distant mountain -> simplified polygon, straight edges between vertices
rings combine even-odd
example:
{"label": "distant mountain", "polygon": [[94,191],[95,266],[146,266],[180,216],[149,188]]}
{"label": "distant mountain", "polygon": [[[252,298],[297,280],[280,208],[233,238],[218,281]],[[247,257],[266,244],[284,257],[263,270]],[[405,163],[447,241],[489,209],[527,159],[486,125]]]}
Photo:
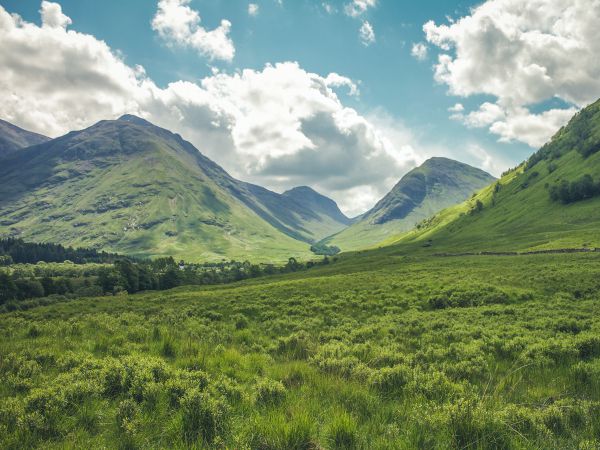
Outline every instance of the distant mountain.
{"label": "distant mountain", "polygon": [[431,246],[436,251],[462,252],[467,251],[512,251],[600,247],[600,99],[580,112],[545,145],[520,166],[504,174],[500,180],[479,192],[475,197],[438,213],[419,229],[393,237],[382,244],[390,244],[400,242]]}
{"label": "distant mountain", "polygon": [[412,229],[418,223],[447,207],[464,201],[477,191],[493,182],[495,178],[482,170],[447,158],[436,157],[428,160],[422,165],[407,173],[382,200],[360,218],[357,222],[341,232],[327,239],[326,243],[340,247],[344,251],[369,247],[393,235]]}
{"label": "distant mountain", "polygon": [[14,152],[27,147],[45,142],[51,139],[48,137],[25,130],[3,120],[0,120],[0,158],[4,157]]}
{"label": "distant mountain", "polygon": [[288,256],[309,256],[309,244],[338,231],[345,225],[345,218],[326,215],[322,209],[313,211],[309,203],[237,180],[179,136],[135,116],[127,115],[118,120],[102,121],[84,130],[71,132],[62,137],[27,148],[7,156],[0,165],[0,235],[20,237],[24,239],[98,248],[141,256],[171,255],[189,260],[214,260],[223,258],[250,259],[257,261],[285,260]]}
{"label": "distant mountain", "polygon": [[295,202],[305,208],[319,215],[323,223],[331,222],[331,227],[341,230],[352,223],[352,219],[348,218],[339,208],[335,201],[317,192],[313,189],[307,186],[299,186],[284,192],[282,196]]}

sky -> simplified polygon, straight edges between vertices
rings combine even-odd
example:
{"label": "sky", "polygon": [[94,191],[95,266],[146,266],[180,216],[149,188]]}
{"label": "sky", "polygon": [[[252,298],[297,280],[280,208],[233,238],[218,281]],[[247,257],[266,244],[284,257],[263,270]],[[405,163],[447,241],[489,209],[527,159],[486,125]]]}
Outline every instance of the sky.
{"label": "sky", "polygon": [[368,210],[409,170],[433,156],[446,156],[479,167],[497,176],[521,162],[545,142],[581,108],[600,97],[600,34],[596,32],[600,14],[600,0],[422,0],[418,2],[391,0],[143,0],[60,0],[56,2],[29,0],[0,0],[0,118],[33,131],[54,137],[130,112],[178,133],[236,177],[280,192],[298,185],[308,185],[336,200],[346,214],[353,216]]}

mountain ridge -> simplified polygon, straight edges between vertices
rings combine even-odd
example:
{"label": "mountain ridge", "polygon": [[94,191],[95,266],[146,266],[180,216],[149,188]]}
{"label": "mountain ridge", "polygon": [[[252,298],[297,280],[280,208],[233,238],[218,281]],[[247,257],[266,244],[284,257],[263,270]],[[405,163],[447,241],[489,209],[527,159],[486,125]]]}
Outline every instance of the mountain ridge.
{"label": "mountain ridge", "polygon": [[407,233],[401,233],[381,242],[383,246],[396,244],[413,245],[426,245],[435,251],[476,251],[530,251],[567,248],[579,248],[600,247],[600,128],[600,99],[578,113],[541,148],[516,168],[508,171],[495,183],[481,190],[472,198],[462,203],[441,211],[418,228]]}
{"label": "mountain ridge", "polygon": [[26,130],[4,120],[0,119],[0,159],[22,149],[48,141],[52,138]]}
{"label": "mountain ridge", "polygon": [[92,246],[143,255],[159,255],[172,253],[189,258],[194,249],[199,250],[195,258],[248,257],[267,259],[276,246],[277,258],[281,260],[293,255],[309,256],[308,245],[345,226],[332,219],[325,224],[320,215],[292,199],[264,188],[237,180],[180,136],[135,116],[127,115],[117,120],[101,121],[89,127],[23,150],[8,157],[0,170],[0,234],[22,237],[34,236],[71,245]]}
{"label": "mountain ridge", "polygon": [[481,169],[444,157],[434,157],[429,159],[403,176],[398,182],[373,208],[362,215],[357,222],[340,232],[324,240],[325,244],[338,246],[344,251],[368,248],[393,235],[412,229],[416,224],[449,206],[463,201],[475,192],[493,182],[495,178]]}

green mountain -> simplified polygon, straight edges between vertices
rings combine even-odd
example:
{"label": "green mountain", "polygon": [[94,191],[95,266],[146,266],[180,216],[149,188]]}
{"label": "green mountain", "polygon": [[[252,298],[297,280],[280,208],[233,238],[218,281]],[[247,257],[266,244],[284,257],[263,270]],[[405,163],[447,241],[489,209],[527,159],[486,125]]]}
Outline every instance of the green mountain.
{"label": "green mountain", "polygon": [[290,196],[278,194],[258,186],[236,180],[179,136],[137,117],[127,115],[116,121],[102,121],[85,130],[72,132],[62,137],[14,153],[6,158],[0,168],[0,235],[21,237],[27,240],[60,242],[64,244],[97,248],[142,256],[171,255],[189,260],[217,260],[223,258],[251,259],[257,261],[285,260],[290,256],[310,256],[309,244],[339,230],[345,224],[336,222],[344,218],[328,217],[326,223],[322,222],[324,215]]}
{"label": "green mountain", "polygon": [[459,203],[470,197],[473,193],[493,182],[495,178],[480,169],[446,158],[436,157],[430,159],[404,176],[388,194],[354,224],[324,241],[329,245],[336,245],[344,251],[370,247],[391,236],[412,229],[416,224],[449,206]]}
{"label": "green mountain", "polygon": [[0,119],[0,158],[4,157],[16,151],[30,146],[39,144],[51,140],[48,137],[22,129],[10,123]]}
{"label": "green mountain", "polygon": [[527,161],[503,175],[500,180],[479,192],[476,196],[459,205],[446,209],[425,222],[416,230],[390,238],[383,245],[397,243],[427,245],[438,251],[513,251],[592,247],[600,247],[600,100],[580,112],[547,143]]}

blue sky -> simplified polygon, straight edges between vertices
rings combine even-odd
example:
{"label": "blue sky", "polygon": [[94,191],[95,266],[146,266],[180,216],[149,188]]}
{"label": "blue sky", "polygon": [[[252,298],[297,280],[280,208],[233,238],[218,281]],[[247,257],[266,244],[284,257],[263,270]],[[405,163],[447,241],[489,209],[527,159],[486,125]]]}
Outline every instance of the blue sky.
{"label": "blue sky", "polygon": [[[192,46],[173,44],[158,33],[152,22],[157,13],[157,1],[75,0],[58,0],[62,13],[71,19],[68,29],[106,43],[112,52],[129,67],[144,66],[146,77],[163,90],[178,79],[200,85],[203,79],[212,77],[216,72],[232,75],[248,68],[260,73],[266,65],[294,61],[303,71],[325,77],[332,72],[347,77],[359,87],[360,95],[349,95],[349,89],[336,88],[335,93],[341,103],[392,134],[394,129],[402,129],[403,137],[392,141],[392,145],[410,145],[416,157],[400,166],[396,175],[385,173],[385,182],[366,193],[361,193],[350,185],[330,184],[309,177],[305,180],[294,171],[277,174],[274,167],[281,167],[280,163],[262,171],[257,169],[259,162],[247,163],[247,174],[242,167],[228,167],[232,159],[219,159],[218,151],[205,151],[237,176],[281,190],[303,181],[317,186],[340,202],[348,213],[361,212],[409,168],[426,157],[440,155],[452,157],[488,170],[495,174],[524,160],[549,134],[548,129],[535,135],[519,129],[519,113],[530,119],[547,111],[561,113],[555,123],[562,123],[569,112],[597,93],[579,97],[573,93],[561,93],[559,82],[535,98],[515,98],[489,86],[502,84],[504,91],[515,89],[507,84],[512,79],[519,79],[519,74],[507,74],[505,79],[465,80],[464,74],[457,73],[443,80],[433,77],[439,54],[450,54],[455,62],[472,62],[443,46],[445,42],[463,46],[466,55],[474,45],[461,40],[470,30],[456,26],[449,32],[440,26],[470,15],[483,1],[425,0],[417,2],[382,0],[363,0],[369,5],[353,17],[346,9],[361,0],[329,1],[327,10],[322,1],[302,0],[253,0],[258,7],[256,15],[249,14],[249,1],[193,0],[181,3],[200,15],[200,26],[212,31],[225,19],[232,23],[228,37],[235,48],[235,55],[231,61],[210,58]],[[17,13],[26,21],[41,26],[40,1],[0,0],[0,5],[10,13]],[[375,39],[368,46],[360,40],[359,31],[366,21],[373,28]],[[420,60],[410,53],[415,42],[426,45],[428,55]],[[474,117],[467,125],[464,114],[481,109],[487,115]],[[425,35],[423,25],[431,20],[435,24],[430,35]],[[59,130],[75,128],[78,124],[59,123]],[[363,199],[352,204],[346,200],[349,194]],[[21,125],[28,125],[15,111],[12,116]],[[261,155],[261,167],[273,158]],[[507,18],[499,14],[497,19],[500,26]],[[357,181],[356,187],[368,184],[365,180]],[[466,94],[461,96],[449,94],[463,90]],[[461,109],[448,110],[459,102]],[[515,120],[497,118],[514,115]],[[503,0],[491,0],[486,3],[503,3]],[[550,7],[558,2],[547,0]],[[187,137],[183,128],[177,130]],[[504,14],[515,14],[505,9]]]}

